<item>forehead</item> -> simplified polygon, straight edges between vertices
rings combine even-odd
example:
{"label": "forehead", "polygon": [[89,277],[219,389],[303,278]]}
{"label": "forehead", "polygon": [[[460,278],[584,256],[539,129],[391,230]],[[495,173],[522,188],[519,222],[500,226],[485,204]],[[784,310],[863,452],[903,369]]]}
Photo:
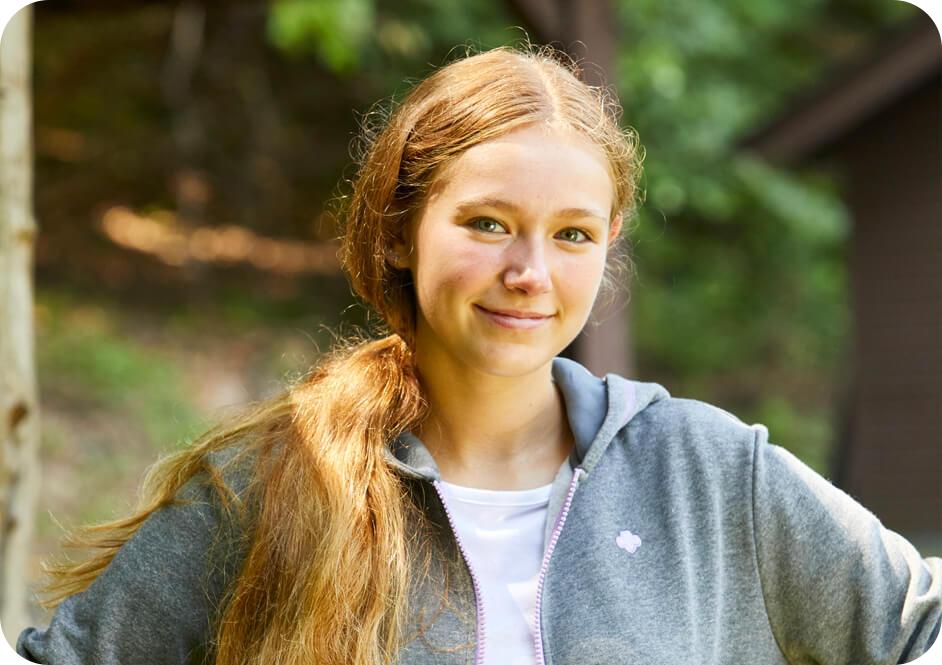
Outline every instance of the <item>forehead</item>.
{"label": "forehead", "polygon": [[613,204],[614,190],[607,159],[601,148],[585,137],[570,130],[540,125],[531,125],[473,146],[445,166],[435,180],[427,202],[428,206],[449,205],[468,198],[494,198],[508,201],[535,213],[547,208],[595,208],[607,216]]}

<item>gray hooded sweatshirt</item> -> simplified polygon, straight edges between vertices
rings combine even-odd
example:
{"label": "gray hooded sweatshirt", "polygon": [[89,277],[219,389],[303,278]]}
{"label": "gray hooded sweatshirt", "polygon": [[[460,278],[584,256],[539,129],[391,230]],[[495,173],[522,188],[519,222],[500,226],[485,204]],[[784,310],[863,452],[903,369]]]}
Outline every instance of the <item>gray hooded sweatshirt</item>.
{"label": "gray hooded sweatshirt", "polygon": [[[922,558],[908,541],[884,527],[875,516],[780,447],[769,443],[763,425],[748,426],[724,411],[698,401],[673,398],[659,384],[631,381],[611,373],[600,380],[576,362],[556,357],[551,372],[564,397],[576,445],[553,482],[537,595],[534,643],[537,665],[783,665],[884,665],[910,662],[930,649],[942,625],[942,558]],[[47,629],[26,628],[17,639],[17,653],[33,661],[55,665],[174,665],[212,662],[213,609],[239,568],[239,553],[220,558],[209,554],[214,535],[229,529],[209,487],[195,478],[180,493],[194,502],[162,508],[149,518],[90,587],[59,605]],[[413,614],[399,661],[402,665],[471,665],[483,662],[483,643],[489,627],[474,570],[468,566],[441,493],[439,471],[428,449],[408,431],[390,443],[389,458],[434,528],[430,569],[418,578],[410,594]]]}

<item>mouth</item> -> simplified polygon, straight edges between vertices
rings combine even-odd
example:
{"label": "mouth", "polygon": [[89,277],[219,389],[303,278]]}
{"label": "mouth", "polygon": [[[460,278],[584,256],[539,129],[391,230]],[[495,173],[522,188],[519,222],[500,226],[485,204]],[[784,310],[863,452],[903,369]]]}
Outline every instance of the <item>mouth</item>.
{"label": "mouth", "polygon": [[481,313],[489,320],[493,323],[504,328],[519,330],[528,330],[537,328],[545,325],[555,316],[531,312],[523,312],[515,310],[502,310],[496,311],[490,310],[475,304],[475,309]]}

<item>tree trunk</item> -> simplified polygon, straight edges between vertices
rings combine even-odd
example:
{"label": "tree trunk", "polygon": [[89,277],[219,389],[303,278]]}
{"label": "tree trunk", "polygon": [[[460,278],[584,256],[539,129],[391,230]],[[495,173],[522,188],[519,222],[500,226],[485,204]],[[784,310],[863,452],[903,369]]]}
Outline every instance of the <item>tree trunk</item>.
{"label": "tree trunk", "polygon": [[[629,284],[618,284],[610,298],[603,296],[597,301],[592,318],[596,324],[590,323],[574,342],[577,359],[598,377],[610,372],[631,378],[635,376],[636,369],[629,297]],[[617,22],[610,0],[581,0],[577,2],[561,2],[560,7],[561,25],[564,33],[563,40],[570,54],[583,63],[585,81],[593,85],[613,85],[615,57],[617,40]]]}
{"label": "tree trunk", "polygon": [[0,620],[5,638],[12,643],[29,621],[27,590],[28,565],[39,489],[39,416],[34,354],[32,267],[36,227],[32,206],[31,36],[32,12],[28,5],[14,16],[3,31],[0,46]]}

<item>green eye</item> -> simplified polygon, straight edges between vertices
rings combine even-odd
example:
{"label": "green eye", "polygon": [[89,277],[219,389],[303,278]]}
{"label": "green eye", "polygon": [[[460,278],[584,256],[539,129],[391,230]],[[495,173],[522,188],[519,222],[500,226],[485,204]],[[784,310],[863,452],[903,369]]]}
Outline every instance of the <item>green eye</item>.
{"label": "green eye", "polygon": [[498,232],[504,228],[495,220],[488,218],[477,218],[471,222],[471,226],[487,233]]}
{"label": "green eye", "polygon": [[574,228],[569,228],[561,232],[561,234],[565,240],[576,243],[580,243],[588,241],[589,239],[588,235],[580,229]]}

